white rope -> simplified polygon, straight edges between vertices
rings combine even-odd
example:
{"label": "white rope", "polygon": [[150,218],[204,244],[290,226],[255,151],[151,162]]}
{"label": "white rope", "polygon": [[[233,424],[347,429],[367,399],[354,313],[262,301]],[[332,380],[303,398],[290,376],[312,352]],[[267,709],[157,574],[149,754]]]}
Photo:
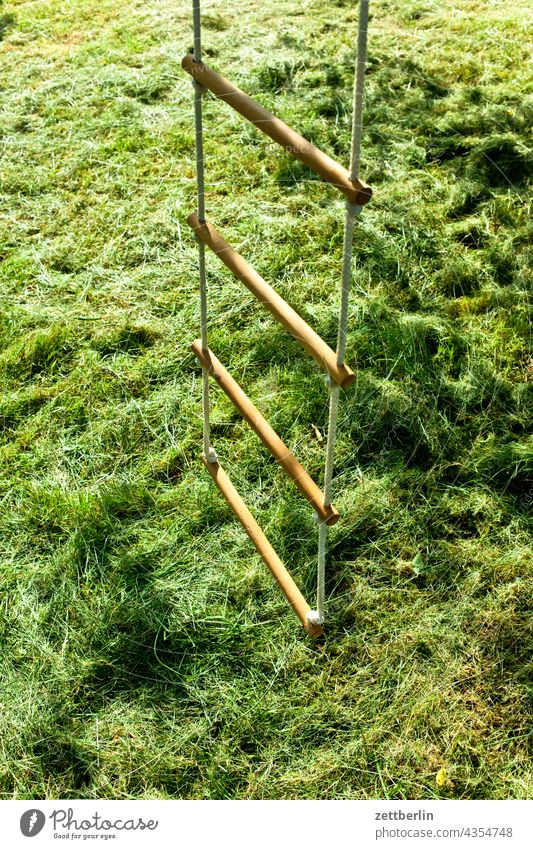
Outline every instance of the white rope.
{"label": "white rope", "polygon": [[325,617],[324,613],[325,601],[325,565],[326,555],[327,533],[327,525],[322,521],[319,526],[318,566],[317,595],[317,615],[315,620],[315,624],[323,624]]}
{"label": "white rope", "polygon": [[339,319],[337,343],[337,365],[343,365],[346,351],[346,343],[350,289],[351,285],[351,267],[353,240],[354,219],[360,212],[362,208],[346,202],[346,208],[344,229],[343,256],[341,284],[341,299],[339,315]]}
{"label": "white rope", "polygon": [[[352,138],[350,172],[350,177],[353,182],[358,178],[359,172],[362,129],[364,78],[367,50],[368,16],[369,0],[360,0],[356,68],[353,97]],[[362,206],[347,201],[345,205],[346,211],[345,215],[341,293],[337,346],[337,364],[342,367],[345,358],[352,257],[354,220],[361,212]],[[324,479],[324,506],[330,505],[337,427],[339,396],[339,386],[329,379],[328,383],[330,389],[328,430]],[[324,623],[325,585],[325,567],[327,532],[327,526],[323,521],[319,526],[319,535],[317,581],[317,609],[308,614],[309,621],[320,624]]]}
{"label": "white rope", "polygon": [[[197,81],[193,79],[194,93],[195,132],[196,148],[197,210],[200,223],[205,222],[205,194],[203,140],[202,94],[204,89]],[[197,238],[199,270],[201,337],[202,350],[207,351],[208,347],[207,314],[207,288],[205,264],[205,244]],[[202,366],[202,402],[203,424],[203,440],[204,454],[208,460],[212,462],[216,461],[216,453],[210,444],[210,413],[209,380],[208,371]],[[194,58],[196,62],[202,62],[200,0],[193,0]]]}
{"label": "white rope", "polygon": [[329,381],[330,395],[329,415],[328,424],[328,436],[326,450],[325,476],[324,487],[324,505],[327,506],[331,503],[331,493],[335,445],[337,424],[340,387],[331,381]]}
{"label": "white rope", "polygon": [[[326,453],[324,493],[324,505],[328,506],[331,502],[331,493],[338,412],[338,407],[340,387],[328,378],[330,394],[328,429],[328,435]],[[327,526],[325,522],[319,522],[319,535],[317,581],[316,617],[312,620],[319,624],[323,624],[325,617],[325,569],[327,534]]]}
{"label": "white rope", "polygon": [[358,179],[359,175],[360,157],[362,133],[364,78],[366,65],[367,53],[368,20],[369,10],[369,0],[360,0],[358,28],[357,59],[354,87],[353,127],[351,157],[350,176],[352,181]]}
{"label": "white rope", "polygon": [[[354,84],[353,101],[352,141],[350,167],[350,178],[353,182],[359,178],[362,131],[364,83],[367,51],[369,0],[360,0],[356,68]],[[347,202],[346,207],[343,252],[342,287],[337,348],[337,361],[338,365],[343,365],[346,349],[346,330],[347,324],[349,295],[351,280],[351,263],[352,255],[354,218],[360,214],[362,207],[358,205]]]}

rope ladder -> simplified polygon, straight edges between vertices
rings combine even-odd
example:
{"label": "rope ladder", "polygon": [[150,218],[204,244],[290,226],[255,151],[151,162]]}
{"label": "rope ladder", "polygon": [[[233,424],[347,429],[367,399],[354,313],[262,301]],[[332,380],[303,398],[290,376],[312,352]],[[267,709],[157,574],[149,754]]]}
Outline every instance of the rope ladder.
{"label": "rope ladder", "polygon": [[[187,222],[194,234],[198,247],[201,337],[191,345],[202,371],[203,462],[210,475],[284,593],[308,634],[314,637],[322,635],[325,616],[325,574],[328,526],[338,522],[339,514],[331,501],[340,389],[349,387],[356,375],[345,363],[354,225],[355,220],[372,196],[372,190],[359,176],[361,148],[364,78],[366,61],[369,0],[360,0],[356,67],[354,81],[350,170],[346,169],[321,151],[202,61],[200,0],[192,0],[193,12],[194,52],[183,57],[182,66],[193,81],[196,148],[197,211],[188,216]],[[343,252],[337,346],[336,353],[232,247],[206,218],[203,137],[202,95],[208,90],[224,101],[345,196]],[[316,484],[208,346],[208,306],[205,253],[207,247],[281,324],[325,371],[329,394],[329,412],[323,489]],[[316,609],[311,608],[222,467],[211,443],[209,377],[214,379],[281,466],[313,508],[318,522],[318,555]]]}

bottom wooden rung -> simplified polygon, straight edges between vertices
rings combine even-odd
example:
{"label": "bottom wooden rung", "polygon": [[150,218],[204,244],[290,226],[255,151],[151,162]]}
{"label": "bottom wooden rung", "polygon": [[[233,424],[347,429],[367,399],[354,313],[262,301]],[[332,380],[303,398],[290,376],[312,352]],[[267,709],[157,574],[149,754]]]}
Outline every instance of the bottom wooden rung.
{"label": "bottom wooden rung", "polygon": [[248,509],[223,469],[218,462],[209,462],[202,453],[202,460],[218,488],[238,519],[288,600],[308,634],[314,637],[320,636],[323,632],[320,625],[308,622],[307,615],[311,609],[262,530]]}

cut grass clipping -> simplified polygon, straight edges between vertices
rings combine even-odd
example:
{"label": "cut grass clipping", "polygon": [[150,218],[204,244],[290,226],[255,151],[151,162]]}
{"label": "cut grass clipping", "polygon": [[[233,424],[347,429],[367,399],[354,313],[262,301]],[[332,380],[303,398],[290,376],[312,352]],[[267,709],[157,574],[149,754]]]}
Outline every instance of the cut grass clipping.
{"label": "cut grass clipping", "polygon": [[[525,798],[531,796],[531,557],[527,520],[532,492],[531,392],[533,381],[527,293],[531,286],[531,96],[526,2],[393,1],[372,4],[362,175],[376,189],[357,226],[347,360],[358,379],[343,396],[333,497],[342,517],[329,536],[327,640],[312,645],[201,466],[200,381],[189,344],[198,334],[197,256],[185,219],[195,206],[192,88],[179,62],[192,43],[189,4],[83,0],[18,3],[0,7],[1,104],[0,308],[1,795],[5,798]],[[207,212],[226,237],[324,338],[334,345],[342,245],[343,200],[221,103],[205,99]],[[207,61],[334,157],[347,164],[356,20],[353,3],[312,1],[297,12],[286,2],[244,5],[205,2],[204,39]],[[321,481],[328,397],[318,368],[213,257],[208,258],[213,349],[313,476]],[[317,532],[308,507],[217,388],[213,388],[213,441],[232,478],[308,598],[314,596]]]}

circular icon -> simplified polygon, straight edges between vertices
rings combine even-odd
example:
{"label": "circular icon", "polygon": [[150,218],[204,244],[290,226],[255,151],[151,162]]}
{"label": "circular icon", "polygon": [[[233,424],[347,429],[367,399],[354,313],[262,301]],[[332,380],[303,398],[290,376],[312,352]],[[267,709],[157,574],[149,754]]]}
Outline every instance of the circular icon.
{"label": "circular icon", "polygon": [[46,821],[45,813],[37,809],[30,809],[23,813],[20,819],[20,828],[23,835],[27,837],[33,837],[40,833],[44,826]]}

